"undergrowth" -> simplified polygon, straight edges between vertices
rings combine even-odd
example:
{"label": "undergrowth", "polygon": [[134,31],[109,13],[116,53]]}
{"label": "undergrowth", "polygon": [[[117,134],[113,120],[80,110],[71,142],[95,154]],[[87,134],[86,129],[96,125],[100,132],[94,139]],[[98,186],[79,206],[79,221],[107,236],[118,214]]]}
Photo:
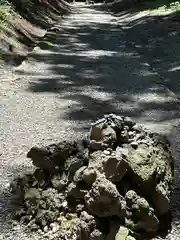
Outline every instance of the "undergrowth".
{"label": "undergrowth", "polygon": [[165,8],[163,9],[168,10],[179,11],[180,9],[180,1],[176,1],[164,0],[156,0],[155,3],[159,8]]}
{"label": "undergrowth", "polygon": [[0,23],[4,22],[5,21],[7,17],[10,12],[11,7],[10,3],[6,0],[0,0]]}
{"label": "undergrowth", "polygon": [[147,7],[149,12],[151,13],[149,14],[158,15],[168,15],[172,13],[176,13],[180,12],[180,0],[177,1],[173,0],[154,0],[152,1],[148,1]]}

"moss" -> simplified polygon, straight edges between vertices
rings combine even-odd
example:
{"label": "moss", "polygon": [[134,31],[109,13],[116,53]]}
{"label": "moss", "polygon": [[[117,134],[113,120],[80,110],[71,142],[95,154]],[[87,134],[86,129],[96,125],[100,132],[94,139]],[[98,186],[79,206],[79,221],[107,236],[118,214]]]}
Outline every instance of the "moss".
{"label": "moss", "polygon": [[164,150],[160,145],[156,148],[155,147],[151,148],[144,144],[140,144],[136,150],[132,149],[129,153],[128,158],[130,165],[134,175],[136,176],[136,180],[140,181],[141,184],[149,184],[152,186],[162,179],[164,179],[164,175],[166,174],[166,180],[167,182],[171,182],[172,178],[171,163],[171,157],[169,152]]}

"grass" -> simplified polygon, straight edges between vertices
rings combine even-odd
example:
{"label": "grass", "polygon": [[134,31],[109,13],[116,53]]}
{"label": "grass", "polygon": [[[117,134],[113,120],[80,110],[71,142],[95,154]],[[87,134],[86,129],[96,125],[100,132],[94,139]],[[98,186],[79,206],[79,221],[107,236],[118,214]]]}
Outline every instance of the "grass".
{"label": "grass", "polygon": [[7,17],[10,12],[11,6],[7,0],[0,0],[0,23],[4,22],[5,21]]}
{"label": "grass", "polygon": [[161,16],[162,15],[168,15],[173,13],[178,12],[180,11],[180,0],[179,1],[169,0],[156,0],[151,2],[151,6],[149,10],[148,11],[150,15],[157,15]]}

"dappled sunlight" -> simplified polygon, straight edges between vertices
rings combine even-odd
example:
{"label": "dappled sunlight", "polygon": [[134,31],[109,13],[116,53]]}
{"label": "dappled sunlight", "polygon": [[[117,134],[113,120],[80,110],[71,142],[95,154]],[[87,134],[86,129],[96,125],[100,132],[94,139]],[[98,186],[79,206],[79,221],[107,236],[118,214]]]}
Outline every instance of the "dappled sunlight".
{"label": "dappled sunlight", "polygon": [[129,25],[122,21],[121,23],[126,34],[127,39],[132,42],[136,51],[142,55],[151,67],[162,79],[162,83],[172,90],[178,96],[180,96],[179,72],[180,60],[180,52],[179,43],[180,33],[179,18],[177,14],[172,14],[167,17],[161,16],[150,16],[148,13],[144,16],[139,17],[138,15],[130,20]]}
{"label": "dappled sunlight", "polygon": [[[2,130],[3,156],[8,166],[17,168],[21,171],[19,162],[24,162],[24,153],[33,145],[51,144],[62,140],[79,139],[85,136],[92,122],[100,118],[105,114],[113,113],[120,115],[132,117],[135,121],[156,132],[169,133],[173,127],[180,119],[180,102],[178,93],[180,97],[180,87],[177,83],[179,71],[178,49],[175,40],[179,33],[171,29],[168,20],[162,23],[165,19],[145,16],[130,21],[127,28],[125,23],[122,27],[115,16],[100,10],[100,6],[95,6],[75,5],[74,13],[60,20],[53,29],[49,29],[45,37],[29,54],[27,59],[18,67],[14,69],[15,79],[2,84],[3,89],[2,93],[6,94],[2,99]],[[173,42],[172,48],[177,52],[177,59],[169,60],[169,49],[163,50],[169,40]],[[5,179],[11,169],[2,168],[2,179]],[[167,79],[162,78],[159,73],[164,73],[165,77],[171,76]],[[172,203],[176,205],[177,197],[173,197]],[[171,87],[175,94],[170,91],[166,85]],[[138,39],[134,46],[132,42]],[[151,67],[156,62],[156,68]],[[28,165],[25,160],[24,166]],[[144,36],[144,28],[146,33]]]}
{"label": "dappled sunlight", "polygon": [[[144,123],[158,124],[180,118],[180,113],[178,109],[179,100],[173,97],[171,104],[170,94],[166,88],[159,87],[156,89],[152,87],[160,81],[159,77],[150,67],[143,57],[135,52],[133,47],[128,45],[127,32],[121,29],[116,23],[113,16],[109,20],[109,15],[96,10],[94,5],[91,10],[91,19],[86,12],[86,6],[83,11],[78,9],[73,18],[68,17],[68,22],[65,18],[61,23],[61,30],[57,32],[52,40],[52,46],[39,44],[39,47],[35,51],[31,53],[28,61],[23,67],[23,75],[30,76],[30,80],[26,90],[31,92],[40,93],[48,92],[53,93],[58,99],[67,103],[63,106],[59,105],[59,113],[62,118],[69,121],[77,121],[79,125],[78,129],[88,121],[91,121],[104,114],[112,112],[122,115],[128,115]],[[67,107],[68,102],[73,100],[73,106]],[[140,24],[144,20],[142,19],[132,25]],[[19,73],[22,69],[18,69]],[[29,67],[31,63],[32,68]],[[101,23],[102,14],[103,18]]]}

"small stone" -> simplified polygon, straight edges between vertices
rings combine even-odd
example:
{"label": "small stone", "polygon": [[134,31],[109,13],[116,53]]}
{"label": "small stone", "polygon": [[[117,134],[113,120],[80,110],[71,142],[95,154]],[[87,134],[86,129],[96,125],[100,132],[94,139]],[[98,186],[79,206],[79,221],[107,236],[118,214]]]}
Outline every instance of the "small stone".
{"label": "small stone", "polygon": [[143,131],[143,127],[141,125],[137,124],[135,124],[132,128],[134,131],[139,132]]}
{"label": "small stone", "polygon": [[52,230],[52,233],[56,233],[59,229],[60,227],[58,223],[51,223],[50,226]]}
{"label": "small stone", "polygon": [[142,144],[150,145],[150,141],[147,140],[147,139],[144,139],[137,141]]}
{"label": "small stone", "polygon": [[129,233],[129,229],[123,226],[120,226],[120,227],[115,237],[115,240],[126,240]]}
{"label": "small stone", "polygon": [[6,183],[5,186],[5,190],[6,188],[9,192],[11,188],[11,183]]}
{"label": "small stone", "polygon": [[111,155],[111,152],[107,150],[105,150],[102,152],[106,155]]}
{"label": "small stone", "polygon": [[83,166],[77,170],[75,174],[73,179],[75,183],[76,182],[79,182],[83,180],[83,178],[82,180],[83,173],[87,167],[85,166]]}
{"label": "small stone", "polygon": [[67,208],[68,204],[68,203],[65,199],[62,203],[62,206],[65,210]]}
{"label": "small stone", "polygon": [[112,153],[112,149],[111,148],[107,148],[107,152],[108,150],[111,154]]}
{"label": "small stone", "polygon": [[129,152],[129,150],[130,149],[126,148],[122,147],[124,148],[118,147],[117,146],[116,151],[117,151],[121,152],[122,156],[123,157],[127,157]]}
{"label": "small stone", "polygon": [[28,189],[25,193],[25,197],[24,195],[25,200],[29,200],[30,202],[34,204],[38,202],[40,200],[41,196],[39,191],[37,191],[39,190],[35,188],[32,188]]}
{"label": "small stone", "polygon": [[125,125],[129,126],[131,129],[135,124],[135,122],[129,117],[125,117],[124,120]]}
{"label": "small stone", "polygon": [[129,126],[125,125],[123,129],[125,131],[129,131]]}
{"label": "small stone", "polygon": [[91,231],[90,238],[92,240],[104,240],[104,237],[102,232],[101,232],[97,229],[95,229],[92,233]]}
{"label": "small stone", "polygon": [[144,135],[143,137],[143,134],[139,133],[135,135],[134,140],[137,141],[141,139],[143,139]]}
{"label": "small stone", "polygon": [[36,224],[34,222],[31,226],[31,231],[37,231],[39,228],[40,227]]}
{"label": "small stone", "polygon": [[129,131],[128,134],[130,138],[131,136],[131,138],[135,136],[136,133],[133,131]]}
{"label": "small stone", "polygon": [[138,147],[138,143],[134,141],[129,144],[134,148],[137,148]]}
{"label": "small stone", "polygon": [[76,211],[77,213],[81,213],[83,210],[84,212],[85,206],[82,204],[78,204],[76,207]]}
{"label": "small stone", "polygon": [[134,190],[130,190],[126,193],[125,197],[125,201],[126,200],[128,204],[132,204],[136,201],[137,197],[137,195],[135,191]]}
{"label": "small stone", "polygon": [[40,229],[38,229],[37,232],[39,235],[43,235],[43,231]]}
{"label": "small stone", "polygon": [[97,174],[95,170],[96,169],[91,168],[87,168],[83,173],[83,179],[88,185],[92,185],[92,183],[96,180]]}

